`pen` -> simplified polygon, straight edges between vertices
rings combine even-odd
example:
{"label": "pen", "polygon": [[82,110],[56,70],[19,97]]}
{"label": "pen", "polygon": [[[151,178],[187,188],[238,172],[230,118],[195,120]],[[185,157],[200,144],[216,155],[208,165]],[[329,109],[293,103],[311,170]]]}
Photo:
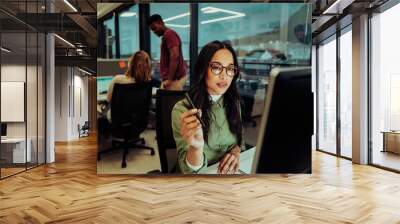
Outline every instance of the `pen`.
{"label": "pen", "polygon": [[[196,108],[190,97],[188,93],[185,93],[185,97],[186,99],[189,103],[192,108],[190,109],[192,109]],[[200,116],[198,112],[196,113],[196,117],[199,121],[204,128],[205,126],[205,125]]]}

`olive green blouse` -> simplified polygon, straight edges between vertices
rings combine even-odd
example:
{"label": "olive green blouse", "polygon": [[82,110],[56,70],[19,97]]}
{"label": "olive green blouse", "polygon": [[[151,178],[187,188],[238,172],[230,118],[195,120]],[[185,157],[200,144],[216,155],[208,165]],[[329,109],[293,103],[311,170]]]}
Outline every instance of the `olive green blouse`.
{"label": "olive green blouse", "polygon": [[[177,148],[178,160],[177,168],[178,172],[189,173],[201,173],[207,168],[208,164],[213,164],[219,161],[226,152],[228,152],[231,147],[237,144],[236,136],[230,131],[223,103],[223,97],[215,102],[212,102],[211,111],[210,126],[208,136],[208,144],[204,143],[203,154],[203,166],[198,170],[194,170],[189,167],[186,162],[186,156],[189,149],[189,146],[180,133],[181,124],[180,119],[180,114],[188,110],[185,106],[186,102],[186,98],[176,103],[172,111],[172,129]],[[241,149],[244,150],[244,137],[242,137],[242,142]]]}

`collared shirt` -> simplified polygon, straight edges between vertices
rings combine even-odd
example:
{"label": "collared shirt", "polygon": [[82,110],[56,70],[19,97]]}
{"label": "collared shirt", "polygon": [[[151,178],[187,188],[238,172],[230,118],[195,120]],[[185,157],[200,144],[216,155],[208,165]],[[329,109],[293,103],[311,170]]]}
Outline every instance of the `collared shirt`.
{"label": "collared shirt", "polygon": [[[180,133],[181,124],[180,119],[180,114],[188,110],[185,106],[186,101],[185,99],[177,102],[172,111],[172,129],[177,148],[178,159],[178,163],[177,167],[180,172],[187,173],[201,173],[207,168],[208,164],[213,164],[219,161],[231,147],[237,145],[237,140],[235,135],[230,131],[228,122],[223,104],[223,96],[217,101],[212,103],[211,108],[210,126],[208,134],[208,144],[204,143],[203,154],[203,164],[200,169],[196,170],[187,165],[187,153],[190,147]],[[241,148],[244,149],[244,140],[242,136],[242,144]]]}

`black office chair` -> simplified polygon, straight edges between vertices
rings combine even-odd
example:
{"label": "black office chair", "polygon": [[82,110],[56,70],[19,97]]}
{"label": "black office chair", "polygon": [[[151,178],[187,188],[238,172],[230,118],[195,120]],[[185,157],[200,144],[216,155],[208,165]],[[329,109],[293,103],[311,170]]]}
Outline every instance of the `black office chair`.
{"label": "black office chair", "polygon": [[89,121],[85,121],[85,122],[81,127],[79,123],[78,125],[78,130],[79,138],[84,137],[85,137],[89,136],[89,132],[90,128]]}
{"label": "black office chair", "polygon": [[[111,149],[102,151],[98,153],[98,160],[100,160],[101,154],[120,149],[123,149],[122,168],[126,168],[126,156],[128,153],[130,148],[136,148],[149,149],[151,152],[151,156],[155,154],[154,149],[151,147],[145,146],[145,140],[140,137],[140,133],[146,129],[148,121],[149,109],[151,101],[152,87],[150,83],[146,82],[147,83],[123,84],[115,84],[112,97],[111,106],[111,131],[112,147]],[[136,143],[141,142],[141,145]]]}
{"label": "black office chair", "polygon": [[[175,141],[173,135],[171,124],[171,113],[174,106],[177,102],[184,98],[185,91],[178,91],[164,90],[158,89],[156,96],[156,135],[161,166],[162,173],[167,173],[174,172],[176,165],[177,154]],[[168,159],[169,157],[170,154],[172,158]],[[167,161],[171,161],[170,163]]]}

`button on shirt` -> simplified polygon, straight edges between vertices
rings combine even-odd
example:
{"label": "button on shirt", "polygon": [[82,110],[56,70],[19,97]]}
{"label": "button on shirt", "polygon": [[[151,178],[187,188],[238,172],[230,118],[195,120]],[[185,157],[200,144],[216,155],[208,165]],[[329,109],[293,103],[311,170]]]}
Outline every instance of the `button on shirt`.
{"label": "button on shirt", "polygon": [[[237,145],[237,140],[235,135],[231,133],[225,112],[225,109],[223,105],[223,96],[220,99],[212,103],[211,108],[210,126],[208,136],[208,144],[204,143],[203,154],[203,165],[197,170],[191,169],[194,167],[188,166],[186,157],[189,149],[189,146],[181,135],[180,130],[181,125],[180,118],[180,114],[188,110],[185,106],[186,102],[186,99],[177,102],[172,111],[172,125],[173,133],[177,148],[178,160],[178,171],[185,173],[201,173],[207,168],[208,164],[213,164],[219,161],[223,156],[232,146]],[[244,139],[242,138],[243,143],[241,148],[243,149],[244,143]]]}

